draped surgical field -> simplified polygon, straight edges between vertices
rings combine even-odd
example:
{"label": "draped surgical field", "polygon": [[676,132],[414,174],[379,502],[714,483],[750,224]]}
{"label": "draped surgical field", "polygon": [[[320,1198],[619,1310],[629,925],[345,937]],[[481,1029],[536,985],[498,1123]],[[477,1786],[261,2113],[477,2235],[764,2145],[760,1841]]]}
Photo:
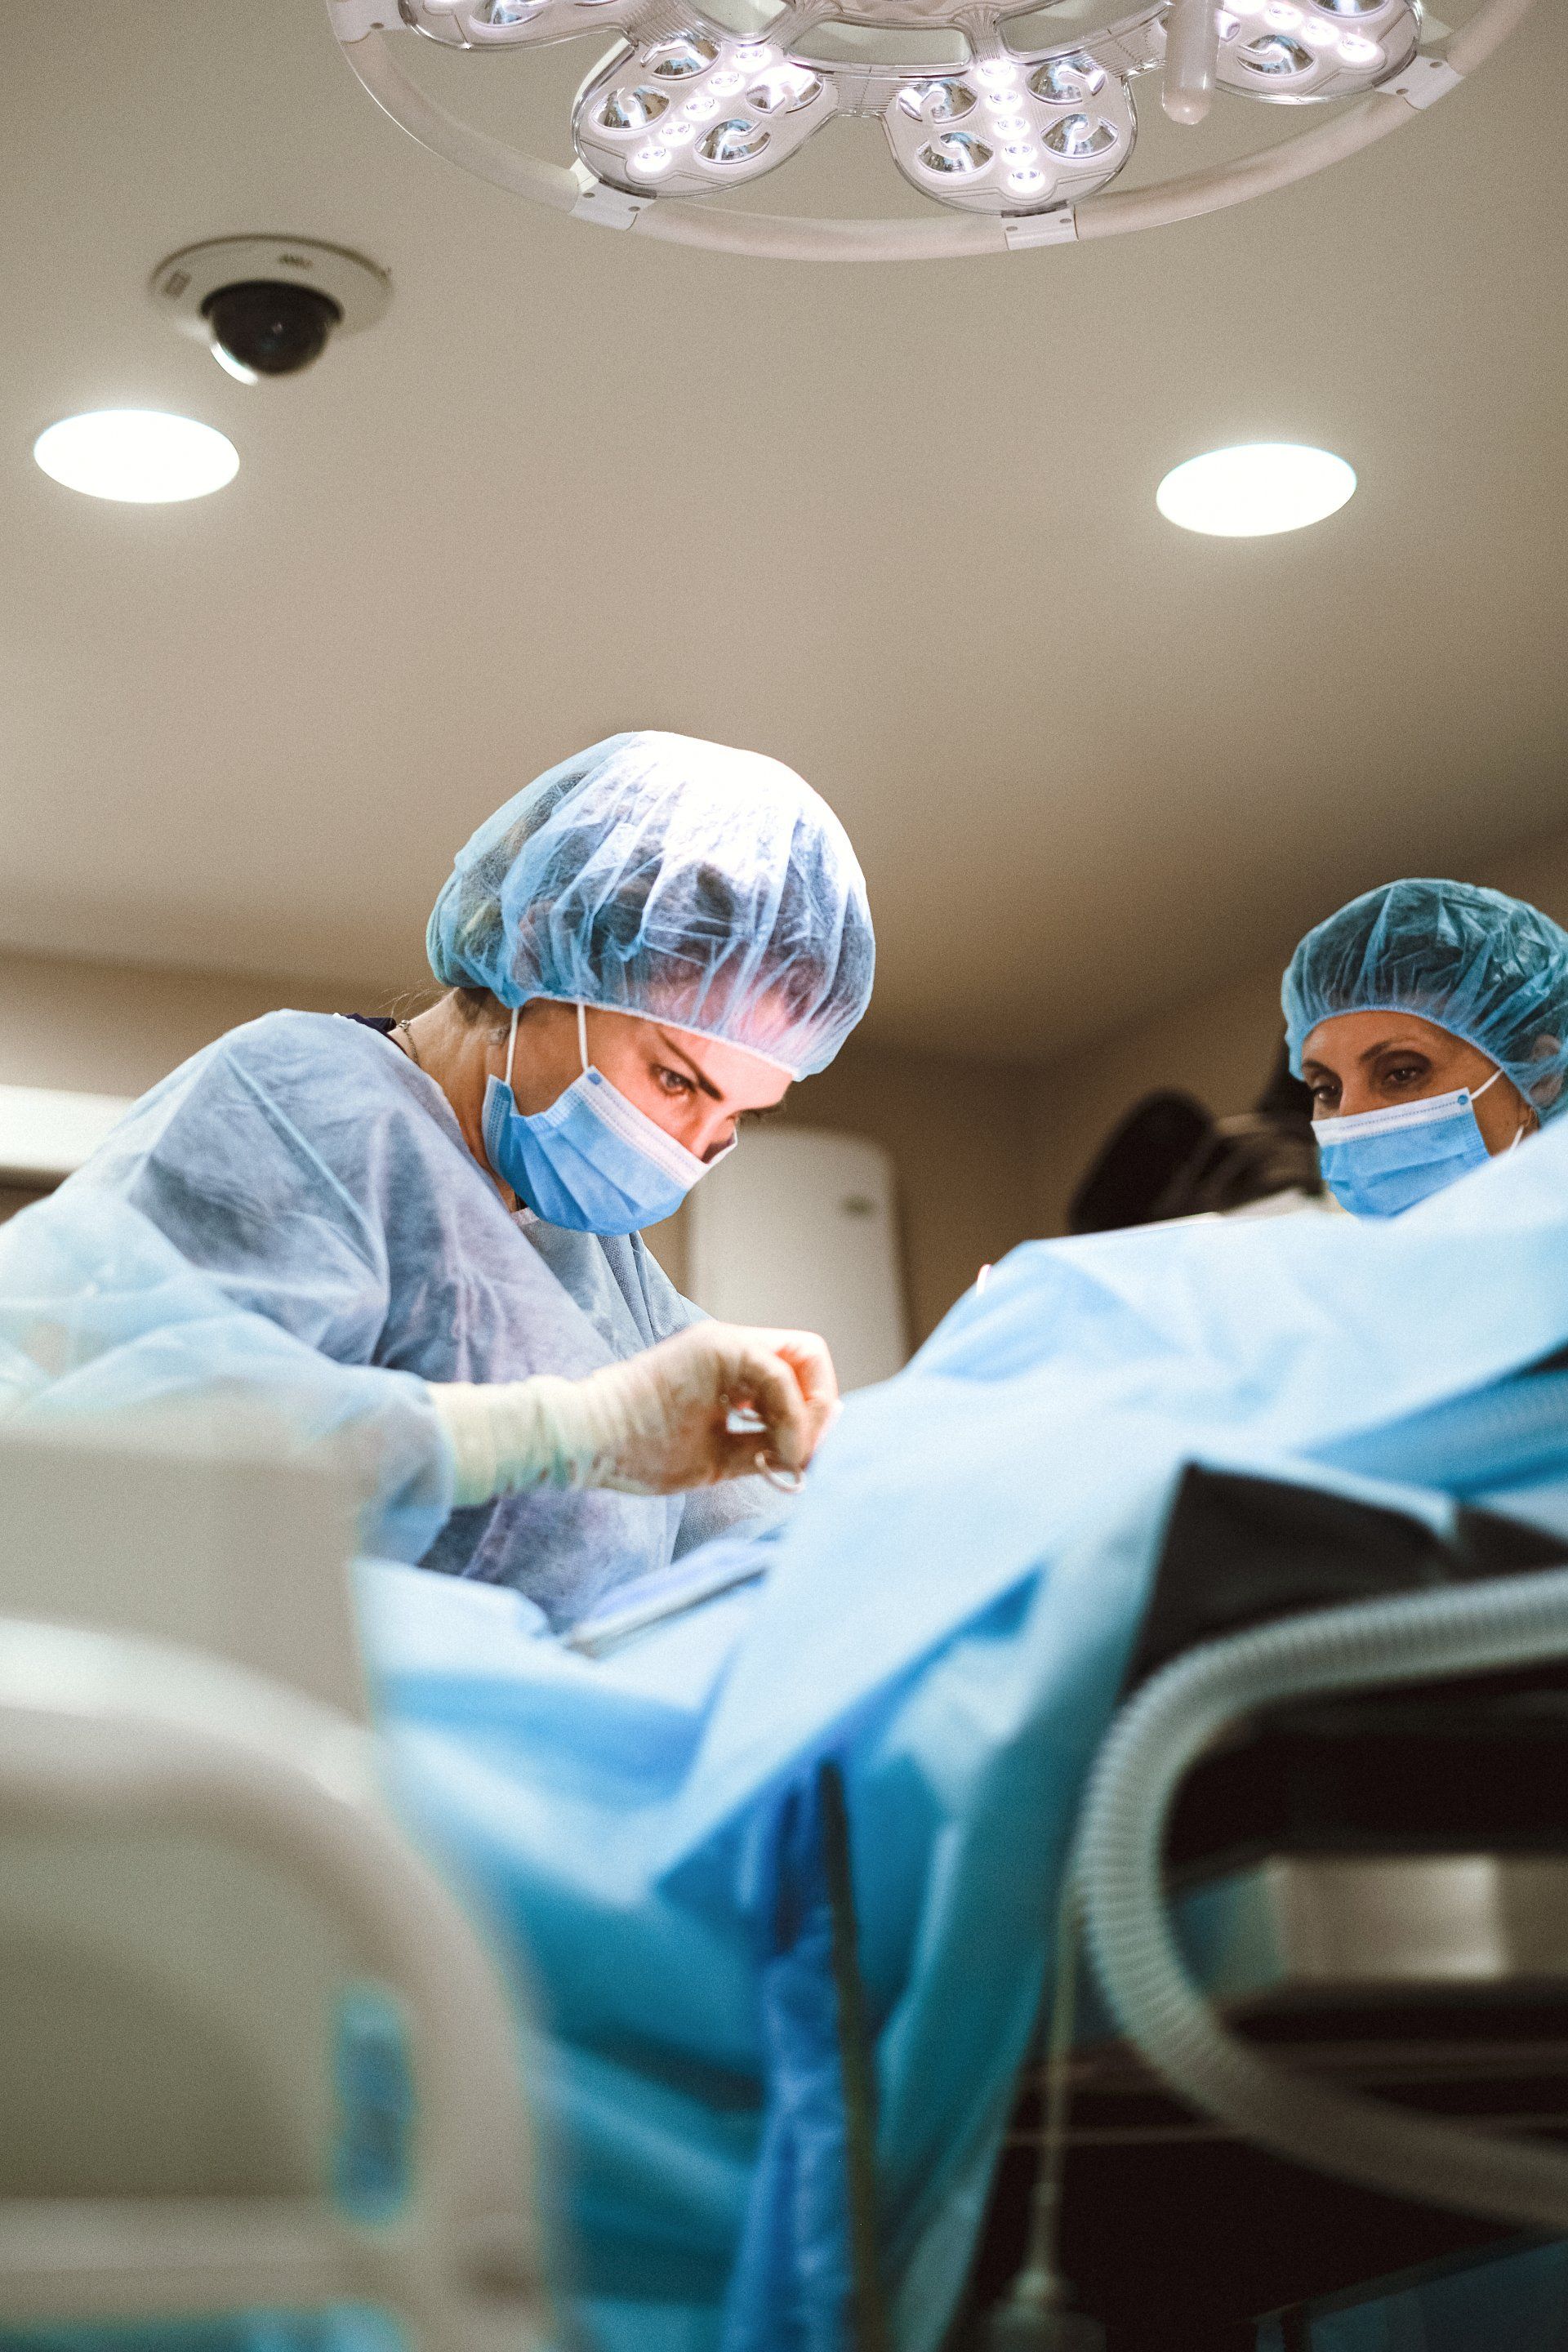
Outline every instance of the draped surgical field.
{"label": "draped surgical field", "polygon": [[[751,182],[782,166],[834,115],[879,121],[901,176],[937,203],[963,211],[1020,216],[1073,204],[1102,188],[1127,163],[1135,142],[1134,81],[1163,65],[1168,17],[1183,0],[1157,0],[1092,25],[1081,0],[1047,0],[1022,10],[959,0],[853,0],[852,7],[772,5],[772,0],[717,0],[688,10],[667,0],[402,0],[405,22],[445,45],[477,50],[556,42],[602,29],[621,37],[580,88],[572,125],[581,172],[637,199],[705,197]],[[1413,0],[1232,0],[1218,11],[1215,78],[1222,92],[1282,104],[1354,97],[1405,69],[1416,51],[1420,27]]]}

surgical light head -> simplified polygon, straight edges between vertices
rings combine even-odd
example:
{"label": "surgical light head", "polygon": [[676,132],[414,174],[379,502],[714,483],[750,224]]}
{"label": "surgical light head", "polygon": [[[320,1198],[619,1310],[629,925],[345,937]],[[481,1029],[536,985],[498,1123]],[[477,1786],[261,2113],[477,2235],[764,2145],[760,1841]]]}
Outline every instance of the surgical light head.
{"label": "surgical light head", "polygon": [[1473,1045],[1503,1071],[1543,1122],[1568,1107],[1568,932],[1533,907],[1489,888],[1445,880],[1404,879],[1363,894],[1308,933],[1295,951],[1281,988],[1292,1072],[1300,1076],[1304,1044],[1321,1022],[1356,1012],[1394,1012],[1420,1017]]}
{"label": "surgical light head", "polygon": [[[358,75],[391,115],[425,143],[517,192],[589,219],[724,248],[810,257],[931,257],[1073,238],[1210,210],[1335,162],[1439,97],[1489,52],[1534,0],[1488,0],[1443,56],[1423,52],[1419,0],[1144,0],[1117,15],[1085,0],[328,0],[336,32]],[[582,82],[574,109],[574,177],[466,131],[399,72],[380,36],[406,28],[461,51],[509,50],[611,32],[616,39]],[[1203,121],[1216,93],[1294,108],[1388,91],[1400,100],[1347,134],[1339,123],[1287,162],[1274,148],[1101,208],[1089,233],[1078,212],[1122,171],[1134,149],[1134,84],[1158,77],[1167,114],[1186,126]],[[902,179],[938,206],[970,215],[969,234],[924,235],[914,222],[783,220],[701,205],[782,169],[833,120],[879,124]]]}
{"label": "surgical light head", "polygon": [[798,1077],[826,1067],[867,1009],[873,977],[874,942],[865,884],[846,832],[825,802],[788,768],[763,756],[678,735],[639,731],[613,738],[571,758],[531,782],[479,828],[461,853],[430,917],[426,948],[435,977],[450,985],[482,985],[510,1007],[541,997],[662,1020],[752,1052]]}
{"label": "surgical light head", "polygon": [[[925,195],[962,209],[1019,215],[1093,193],[1122,168],[1133,147],[1132,78],[1163,61],[1168,0],[1147,1],[1080,49],[1070,39],[1032,41],[1048,10],[1035,8],[1014,47],[1007,7],[963,0],[855,0],[856,25],[879,36],[857,62],[824,62],[810,36],[836,9],[761,6],[767,37],[738,37],[726,27],[724,0],[707,10],[693,6],[675,31],[665,0],[404,0],[404,17],[443,45],[475,48],[554,41],[605,26],[626,36],[582,85],[572,124],[578,155],[598,181],[646,195],[707,195],[777,170],[834,116],[880,121],[899,171]],[[1349,16],[1331,0],[1299,0],[1299,5],[1242,3],[1216,16],[1225,87],[1273,102],[1355,94],[1410,62],[1419,39],[1415,0],[1373,0]],[[933,26],[952,28],[957,62],[952,73],[926,77],[899,68]]]}

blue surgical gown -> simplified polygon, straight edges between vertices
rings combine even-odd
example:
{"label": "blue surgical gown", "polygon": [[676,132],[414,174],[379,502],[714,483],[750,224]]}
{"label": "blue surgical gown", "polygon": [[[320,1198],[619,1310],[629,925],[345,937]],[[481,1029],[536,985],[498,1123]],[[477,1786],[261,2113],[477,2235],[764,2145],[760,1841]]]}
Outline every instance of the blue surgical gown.
{"label": "blue surgical gown", "polygon": [[[258,1312],[336,1363],[411,1373],[431,1381],[504,1381],[544,1371],[575,1377],[631,1356],[699,1318],[637,1236],[606,1238],[568,1232],[507,1213],[489,1176],[474,1160],[441,1089],[379,1033],[341,1016],[280,1011],[237,1029],[204,1049],[148,1094],[61,1192],[116,1194],[162,1231],[188,1263],[213,1276],[237,1307]],[[604,1492],[532,1493],[453,1512],[422,1559],[426,1568],[517,1588],[558,1622],[572,1620],[617,1584],[658,1570],[695,1544],[773,1508],[769,1489],[752,1479],[683,1497],[647,1499]],[[410,1417],[398,1395],[398,1445],[416,1449],[447,1444],[434,1416]],[[406,1477],[440,1465],[410,1460]]]}

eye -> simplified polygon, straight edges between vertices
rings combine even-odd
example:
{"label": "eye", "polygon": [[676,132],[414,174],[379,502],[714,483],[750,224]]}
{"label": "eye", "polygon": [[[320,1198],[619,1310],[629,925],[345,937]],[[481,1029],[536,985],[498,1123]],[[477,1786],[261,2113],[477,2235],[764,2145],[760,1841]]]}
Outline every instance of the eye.
{"label": "eye", "polygon": [[1308,1082],[1310,1092],[1315,1103],[1327,1106],[1338,1101],[1340,1092],[1339,1082],[1328,1077],[1318,1077]]}
{"label": "eye", "polygon": [[1398,1059],[1384,1066],[1381,1074],[1382,1083],[1387,1087],[1406,1088],[1423,1082],[1429,1074],[1429,1065],[1418,1057]]}
{"label": "eye", "polygon": [[665,1094],[672,1098],[680,1099],[690,1097],[695,1092],[695,1084],[689,1076],[668,1066],[655,1063],[652,1067],[655,1082]]}

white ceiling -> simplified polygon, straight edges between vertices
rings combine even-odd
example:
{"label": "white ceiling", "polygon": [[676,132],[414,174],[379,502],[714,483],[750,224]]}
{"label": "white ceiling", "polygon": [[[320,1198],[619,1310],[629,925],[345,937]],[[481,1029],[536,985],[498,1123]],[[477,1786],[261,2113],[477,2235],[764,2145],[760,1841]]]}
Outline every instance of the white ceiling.
{"label": "white ceiling", "polygon": [[[385,983],[417,973],[425,913],[457,843],[500,799],[555,757],[618,727],[664,725],[763,748],[798,765],[845,816],[869,875],[883,953],[870,1030],[887,1040],[1040,1054],[1272,953],[1330,902],[1393,871],[1458,868],[1566,822],[1564,659],[1568,11],[1552,0],[1469,88],[1362,158],[1294,192],[1157,236],[960,265],[829,268],[732,262],[574,226],[471,182],[408,142],[353,85],[315,0],[12,0],[0,24],[3,374],[0,383],[0,941],[19,947]],[[162,323],[142,289],[163,255],[203,236],[305,232],[364,249],[395,273],[392,312],[299,381],[244,390]],[[30,463],[31,438],[58,415],[112,404],[173,405],[224,427],[244,460],[233,488],[185,508],[120,509],[61,491]],[[1168,465],[1205,446],[1255,437],[1309,437],[1343,452],[1362,473],[1361,495],[1319,530],[1254,544],[1194,540],[1158,520],[1152,492]],[[419,58],[449,104],[547,140],[586,58],[577,46],[534,59]],[[898,184],[874,132],[846,124],[754,203],[896,210]],[[1235,101],[1220,135],[1237,146],[1296,124]],[[1143,159],[1162,165],[1178,135],[1160,127]]]}

